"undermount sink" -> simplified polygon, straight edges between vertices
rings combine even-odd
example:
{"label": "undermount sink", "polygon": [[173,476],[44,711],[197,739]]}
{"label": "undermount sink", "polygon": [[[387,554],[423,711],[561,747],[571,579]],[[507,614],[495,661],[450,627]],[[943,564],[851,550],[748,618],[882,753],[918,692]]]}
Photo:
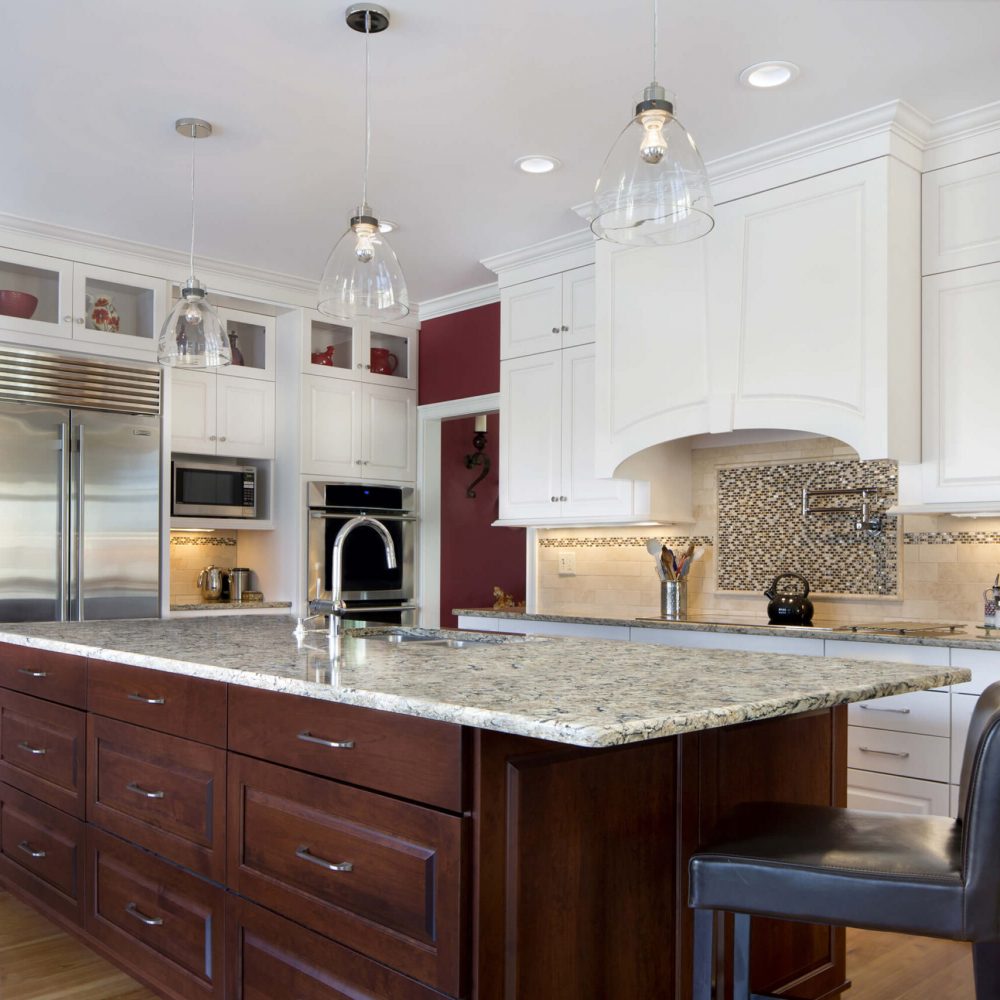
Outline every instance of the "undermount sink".
{"label": "undermount sink", "polygon": [[432,631],[400,630],[369,631],[365,630],[354,630],[354,636],[374,641],[380,641],[395,645],[418,644],[440,646],[457,649],[538,641],[537,637],[513,634],[471,634],[467,636],[444,635]]}

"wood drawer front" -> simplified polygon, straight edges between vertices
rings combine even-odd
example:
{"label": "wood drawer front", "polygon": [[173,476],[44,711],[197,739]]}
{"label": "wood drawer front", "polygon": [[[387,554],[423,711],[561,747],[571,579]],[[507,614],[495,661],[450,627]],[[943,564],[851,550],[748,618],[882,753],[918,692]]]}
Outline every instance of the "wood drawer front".
{"label": "wood drawer front", "polygon": [[0,779],[54,806],[79,817],[84,816],[84,748],[86,715],[81,711],[5,690],[0,690]]}
{"label": "wood drawer front", "polygon": [[853,726],[848,726],[848,767],[947,783],[949,778],[950,740],[945,738],[904,733]]}
{"label": "wood drawer front", "polygon": [[4,687],[81,709],[86,708],[86,693],[87,661],[86,657],[49,651],[7,643],[0,643],[0,687]]}
{"label": "wood drawer front", "polygon": [[[364,954],[453,995],[459,994],[462,818],[232,754],[229,759],[230,817],[228,880],[233,889]],[[329,870],[324,864],[351,864],[351,870]]]}
{"label": "wood drawer front", "polygon": [[[229,724],[230,750],[458,812],[462,811],[462,727],[453,725],[235,685],[230,688]],[[312,740],[354,744],[349,747],[331,747]]]}
{"label": "wood drawer front", "polygon": [[48,805],[12,787],[0,783],[0,873],[75,923],[83,923],[83,890],[82,886],[84,838],[84,825],[82,821]]}
{"label": "wood drawer front", "polygon": [[227,897],[227,936],[230,942],[230,994],[238,1000],[274,1000],[279,997],[300,1000],[382,1000],[388,996],[396,1000],[442,1000],[443,995],[304,928],[236,896]]}
{"label": "wood drawer front", "polygon": [[851,725],[944,737],[948,737],[950,729],[950,695],[945,691],[918,691],[849,704],[848,709],[849,721]]}
{"label": "wood drawer front", "polygon": [[225,879],[225,751],[186,740],[92,715],[88,723],[88,772],[87,819],[218,882]]}
{"label": "wood drawer front", "polygon": [[88,889],[86,929],[105,946],[180,997],[223,997],[225,891],[97,829],[87,827]]}
{"label": "wood drawer front", "polygon": [[88,670],[88,708],[93,713],[220,747],[226,747],[227,709],[226,684],[178,674],[91,659]]}

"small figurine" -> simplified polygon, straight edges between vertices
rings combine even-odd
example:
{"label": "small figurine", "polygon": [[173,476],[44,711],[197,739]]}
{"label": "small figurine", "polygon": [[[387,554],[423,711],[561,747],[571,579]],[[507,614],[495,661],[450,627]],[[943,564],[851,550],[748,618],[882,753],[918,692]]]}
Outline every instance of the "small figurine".
{"label": "small figurine", "polygon": [[494,602],[493,609],[498,610],[513,609],[521,606],[513,595],[506,593],[499,586],[494,586],[493,591]]}

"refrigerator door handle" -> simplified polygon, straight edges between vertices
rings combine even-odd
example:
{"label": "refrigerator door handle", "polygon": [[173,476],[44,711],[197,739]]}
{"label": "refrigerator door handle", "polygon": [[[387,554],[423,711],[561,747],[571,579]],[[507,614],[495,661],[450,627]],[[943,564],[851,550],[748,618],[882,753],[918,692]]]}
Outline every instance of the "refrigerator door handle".
{"label": "refrigerator door handle", "polygon": [[69,588],[69,546],[68,541],[70,529],[69,517],[68,485],[71,450],[68,444],[68,435],[69,427],[67,422],[60,422],[59,427],[58,519],[58,538],[59,554],[57,562],[57,609],[58,620],[65,622],[68,618]]}
{"label": "refrigerator door handle", "polygon": [[76,517],[76,534],[75,619],[82,622],[84,618],[83,591],[84,569],[84,539],[85,535],[84,512],[85,507],[84,496],[84,456],[85,452],[84,441],[84,425],[80,422],[77,426],[77,443],[78,451],[76,493],[77,506]]}

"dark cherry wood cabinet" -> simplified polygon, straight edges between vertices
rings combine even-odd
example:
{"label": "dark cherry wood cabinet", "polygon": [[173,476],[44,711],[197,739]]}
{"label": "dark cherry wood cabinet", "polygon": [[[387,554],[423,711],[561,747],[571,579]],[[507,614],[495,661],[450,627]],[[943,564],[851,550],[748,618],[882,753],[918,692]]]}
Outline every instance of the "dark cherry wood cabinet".
{"label": "dark cherry wood cabinet", "polygon": [[93,715],[88,719],[87,820],[216,881],[225,881],[226,787],[226,754],[225,750]]}
{"label": "dark cherry wood cabinet", "polygon": [[58,653],[7,643],[0,643],[0,687],[24,693],[80,709],[86,708],[87,688],[87,657]]}
{"label": "dark cherry wood cabinet", "polygon": [[228,883],[232,889],[393,968],[455,996],[461,994],[462,818],[236,755],[230,755]]}
{"label": "dark cherry wood cabinet", "polygon": [[464,805],[463,731],[459,726],[318,700],[232,685],[229,698],[229,748],[234,751],[459,813]]}
{"label": "dark cherry wood cabinet", "polygon": [[219,747],[226,747],[227,725],[227,684],[184,675],[92,659],[88,668],[88,708],[91,713]]}
{"label": "dark cherry wood cabinet", "polygon": [[275,1000],[280,997],[306,1000],[444,1000],[445,996],[296,924],[230,893],[227,902],[228,969],[229,995],[236,1000]]}
{"label": "dark cherry wood cabinet", "polygon": [[0,780],[66,812],[82,818],[85,811],[85,742],[86,714],[78,710],[0,688]]}

